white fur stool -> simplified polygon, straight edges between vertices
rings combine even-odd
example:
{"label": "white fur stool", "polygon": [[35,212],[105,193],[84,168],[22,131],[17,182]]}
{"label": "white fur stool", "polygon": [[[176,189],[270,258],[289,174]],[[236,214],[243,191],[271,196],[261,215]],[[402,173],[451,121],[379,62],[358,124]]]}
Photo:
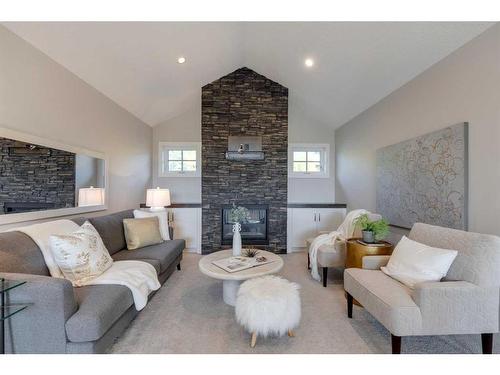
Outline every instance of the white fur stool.
{"label": "white fur stool", "polygon": [[280,277],[274,276],[265,276],[245,281],[240,287],[237,297],[235,309],[236,317],[237,321],[243,326],[252,334],[251,343],[251,347],[255,347],[257,336],[265,336],[272,334],[281,336],[287,333],[290,337],[294,336],[293,330],[297,327],[300,321],[301,313],[301,305],[299,293],[300,286]]}

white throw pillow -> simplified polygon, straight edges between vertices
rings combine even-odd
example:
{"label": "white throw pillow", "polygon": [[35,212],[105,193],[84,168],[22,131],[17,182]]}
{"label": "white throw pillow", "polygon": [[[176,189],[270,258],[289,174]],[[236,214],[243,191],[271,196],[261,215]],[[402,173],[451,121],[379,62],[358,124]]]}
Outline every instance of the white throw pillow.
{"label": "white throw pillow", "polygon": [[134,210],[133,215],[134,213],[134,218],[141,218],[158,217],[159,223],[159,228],[161,236],[164,241],[170,240],[170,237],[168,223],[167,211],[164,210],[160,211],[150,211],[138,210]]}
{"label": "white throw pillow", "polygon": [[50,248],[55,260],[62,272],[65,278],[71,281],[74,286],[82,286],[92,279],[100,275],[105,271],[112,266],[113,261],[99,234],[90,222],[86,221],[78,230],[72,233],[63,235],[51,235],[49,238]]}
{"label": "white throw pillow", "polygon": [[406,285],[411,288],[414,288],[415,284],[427,281],[439,281],[446,275],[458,252],[453,250],[434,248],[412,240],[404,236],[397,245],[392,254],[386,267],[381,267],[382,272]]}

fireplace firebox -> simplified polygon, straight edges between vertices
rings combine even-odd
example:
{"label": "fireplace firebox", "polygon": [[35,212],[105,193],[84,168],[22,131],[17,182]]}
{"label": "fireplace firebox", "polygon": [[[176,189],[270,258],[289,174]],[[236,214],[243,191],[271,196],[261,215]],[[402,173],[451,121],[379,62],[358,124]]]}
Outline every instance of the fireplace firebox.
{"label": "fireplace firebox", "polygon": [[[243,245],[269,245],[268,234],[268,205],[250,205],[240,204],[237,206],[243,206],[249,210],[249,218],[246,222],[242,223],[241,236]],[[228,205],[223,207],[222,212],[222,245],[231,245],[233,236],[233,222],[229,218],[229,213],[233,206]]]}

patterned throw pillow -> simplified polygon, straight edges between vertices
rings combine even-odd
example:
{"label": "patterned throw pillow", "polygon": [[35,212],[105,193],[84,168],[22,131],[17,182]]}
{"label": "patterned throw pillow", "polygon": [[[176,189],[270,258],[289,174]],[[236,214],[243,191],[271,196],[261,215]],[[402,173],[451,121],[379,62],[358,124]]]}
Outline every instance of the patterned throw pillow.
{"label": "patterned throw pillow", "polygon": [[74,286],[81,286],[90,280],[98,276],[111,267],[113,261],[99,234],[90,222],[86,221],[78,230],[70,234],[62,235],[51,235],[49,239],[50,243],[50,247],[56,262],[61,270],[65,278],[71,281]]}

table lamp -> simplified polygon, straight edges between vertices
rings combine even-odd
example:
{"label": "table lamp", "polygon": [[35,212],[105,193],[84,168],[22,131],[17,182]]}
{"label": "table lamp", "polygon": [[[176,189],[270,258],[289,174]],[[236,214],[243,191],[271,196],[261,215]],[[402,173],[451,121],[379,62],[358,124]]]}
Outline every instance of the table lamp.
{"label": "table lamp", "polygon": [[104,205],[105,199],[105,188],[96,188],[91,186],[88,188],[80,188],[78,194],[78,207]]}
{"label": "table lamp", "polygon": [[161,189],[158,187],[155,189],[147,189],[146,202],[146,206],[150,207],[150,209],[156,211],[161,210],[165,210],[165,206],[170,206],[171,202],[170,201],[170,194],[169,189]]}

